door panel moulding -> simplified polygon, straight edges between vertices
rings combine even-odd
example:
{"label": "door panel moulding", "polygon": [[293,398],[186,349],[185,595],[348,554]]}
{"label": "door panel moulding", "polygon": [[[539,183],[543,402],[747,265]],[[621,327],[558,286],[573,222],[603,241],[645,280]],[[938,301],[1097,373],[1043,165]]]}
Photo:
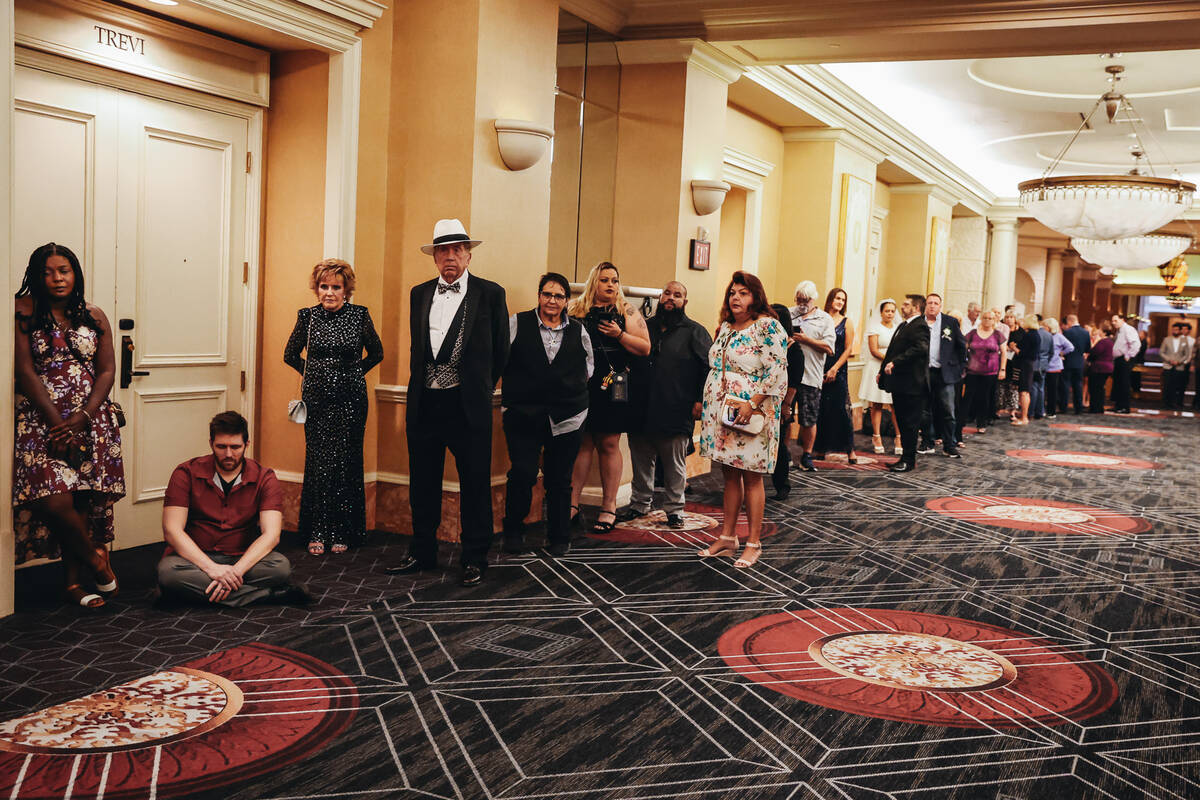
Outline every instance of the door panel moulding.
{"label": "door panel moulding", "polygon": [[774,164],[734,148],[724,147],[722,179],[735,187],[746,190],[746,202],[742,249],[743,256],[742,261],[744,269],[754,274],[758,274],[762,209],[762,190],[764,179],[774,170]]}
{"label": "door panel moulding", "polygon": [[[985,186],[863,98],[820,66],[751,67],[745,72],[748,78],[833,128],[843,129],[874,149],[886,154],[886,159],[926,183],[938,186],[973,212],[983,214],[997,199]],[[785,138],[791,130],[798,136],[809,128],[785,129]],[[806,135],[816,135],[817,129]]]}

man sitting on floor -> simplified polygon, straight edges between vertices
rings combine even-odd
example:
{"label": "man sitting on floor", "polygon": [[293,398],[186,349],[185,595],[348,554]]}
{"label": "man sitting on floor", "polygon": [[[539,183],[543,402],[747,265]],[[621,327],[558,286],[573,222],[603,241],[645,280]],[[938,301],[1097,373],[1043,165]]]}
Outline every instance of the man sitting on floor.
{"label": "man sitting on floor", "polygon": [[248,438],[248,423],[238,412],[228,411],[216,415],[209,424],[211,454],[190,459],[176,468],[166,489],[162,525],[167,548],[158,566],[158,582],[164,599],[189,602],[209,602],[237,608],[254,602],[299,603],[309,600],[304,590],[290,583],[291,566],[287,558],[274,550],[279,541],[282,524],[282,496],[275,472],[244,456]]}

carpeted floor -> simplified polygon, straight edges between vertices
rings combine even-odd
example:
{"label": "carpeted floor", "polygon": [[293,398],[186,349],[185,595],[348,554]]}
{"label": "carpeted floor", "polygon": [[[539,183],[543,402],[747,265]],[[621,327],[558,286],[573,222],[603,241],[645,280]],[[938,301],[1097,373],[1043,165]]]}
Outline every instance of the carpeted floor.
{"label": "carpeted floor", "polygon": [[317,601],[308,608],[166,611],[149,606],[154,548],[121,555],[122,600],[97,618],[35,600],[54,568],[23,571],[19,613],[0,623],[0,797],[143,798],[643,798],[969,798],[973,799],[1200,797],[1200,512],[1195,474],[1199,419],[1139,414],[1073,417],[969,437],[962,461],[923,455],[916,473],[893,476],[872,455],[856,465],[823,461],[817,474],[795,474],[787,503],[768,502],[763,558],[752,571],[694,556],[722,519],[716,475],[692,482],[685,532],[667,531],[657,513],[600,538],[584,538],[567,557],[496,557],[481,588],[462,589],[451,573],[412,580],[385,577],[377,567],[404,552],[404,539],[378,535],[348,558],[310,559],[294,543],[287,551]]}

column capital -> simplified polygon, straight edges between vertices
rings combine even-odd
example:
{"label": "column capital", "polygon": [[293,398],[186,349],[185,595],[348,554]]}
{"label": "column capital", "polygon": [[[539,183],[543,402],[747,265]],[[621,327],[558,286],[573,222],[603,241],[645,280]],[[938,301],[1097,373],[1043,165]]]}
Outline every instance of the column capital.
{"label": "column capital", "polygon": [[1010,233],[1015,233],[1019,224],[1019,219],[1014,216],[994,216],[989,214],[987,218],[993,232]]}
{"label": "column capital", "polygon": [[854,133],[848,130],[840,128],[825,128],[787,127],[782,130],[782,137],[784,142],[834,142],[862,156],[877,165],[888,157],[886,153],[870,144]]}
{"label": "column capital", "polygon": [[904,184],[890,186],[890,192],[894,195],[928,195],[953,207],[959,203],[959,198],[936,184],[926,184]]}
{"label": "column capital", "polygon": [[700,39],[682,39],[642,40],[621,41],[615,43],[619,62],[623,65],[642,64],[684,63],[697,68],[729,84],[738,80],[747,68],[714,46]]}

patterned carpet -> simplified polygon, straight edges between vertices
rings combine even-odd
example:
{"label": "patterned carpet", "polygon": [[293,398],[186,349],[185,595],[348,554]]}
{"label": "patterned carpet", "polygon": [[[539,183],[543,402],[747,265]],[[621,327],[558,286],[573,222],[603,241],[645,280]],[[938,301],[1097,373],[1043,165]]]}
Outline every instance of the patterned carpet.
{"label": "patterned carpet", "polygon": [[130,581],[121,606],[97,620],[31,603],[26,586],[22,613],[0,622],[0,797],[23,798],[568,798],[622,800],[676,797],[771,800],[1188,798],[1200,796],[1200,507],[1195,478],[1198,418],[1138,414],[1074,417],[969,436],[962,461],[922,455],[915,473],[895,476],[881,469],[887,459],[821,463],[817,474],[795,474],[788,502],[768,501],[763,558],[752,571],[693,555],[721,521],[719,482],[712,476],[692,481],[685,531],[667,531],[659,512],[603,537],[581,539],[568,557],[496,557],[481,588],[463,589],[448,575],[428,575],[420,585],[380,575],[377,566],[403,552],[403,539],[379,536],[347,560],[293,558],[319,600],[307,609],[161,611],[148,607],[147,586]]}

